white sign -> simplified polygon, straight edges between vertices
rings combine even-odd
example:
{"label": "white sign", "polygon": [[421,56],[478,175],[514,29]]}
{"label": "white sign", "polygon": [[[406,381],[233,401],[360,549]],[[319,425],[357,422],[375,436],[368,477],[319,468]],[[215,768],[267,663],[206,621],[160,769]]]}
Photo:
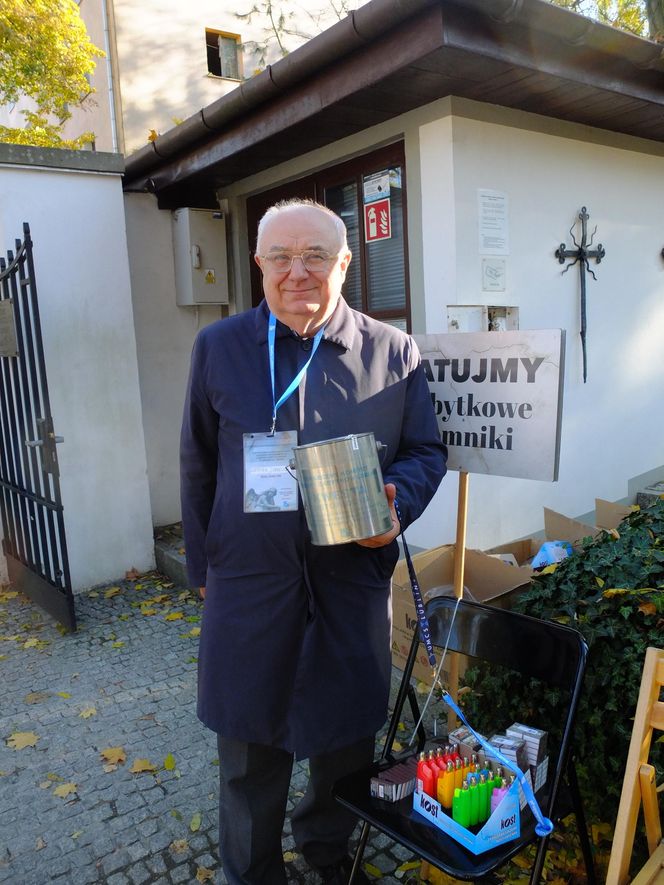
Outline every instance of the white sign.
{"label": "white sign", "polygon": [[505,292],[506,267],[506,259],[498,257],[486,257],[482,259],[482,291],[491,292]]}
{"label": "white sign", "polygon": [[560,330],[520,330],[505,332],[477,332],[414,336],[420,349],[442,440],[448,447],[448,467],[459,471],[551,481],[558,477],[564,358],[564,332]]}
{"label": "white sign", "polygon": [[487,255],[509,255],[508,205],[507,195],[497,191],[482,189],[478,189],[479,244],[479,253]]}
{"label": "white sign", "polygon": [[365,204],[378,200],[390,197],[390,171],[386,170],[363,177],[363,196]]}

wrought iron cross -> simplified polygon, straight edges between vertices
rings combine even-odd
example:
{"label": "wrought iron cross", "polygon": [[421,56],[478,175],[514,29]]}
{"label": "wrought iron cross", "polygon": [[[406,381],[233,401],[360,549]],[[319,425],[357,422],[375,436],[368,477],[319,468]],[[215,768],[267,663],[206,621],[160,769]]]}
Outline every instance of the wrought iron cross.
{"label": "wrought iron cross", "polygon": [[561,243],[554,253],[560,264],[564,264],[567,259],[575,259],[570,262],[562,273],[566,273],[571,267],[578,263],[579,265],[581,292],[581,326],[580,335],[582,343],[583,363],[583,381],[586,382],[587,373],[586,332],[587,325],[586,318],[586,270],[596,280],[595,274],[589,265],[589,260],[594,259],[598,265],[605,255],[605,250],[600,242],[595,249],[591,249],[597,228],[594,229],[589,242],[587,240],[587,222],[590,217],[584,205],[578,216],[582,225],[582,234],[581,243],[577,243],[574,233],[574,224],[570,230],[570,235],[577,249],[567,249],[565,243]]}

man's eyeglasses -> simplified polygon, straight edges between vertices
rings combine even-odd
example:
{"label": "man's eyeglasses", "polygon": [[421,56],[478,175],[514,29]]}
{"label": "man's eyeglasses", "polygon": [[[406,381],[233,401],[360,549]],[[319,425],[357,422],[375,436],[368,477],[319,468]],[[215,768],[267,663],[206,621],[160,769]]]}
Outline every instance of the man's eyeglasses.
{"label": "man's eyeglasses", "polygon": [[331,262],[335,260],[336,255],[331,255],[327,252],[318,250],[306,250],[300,253],[277,252],[257,256],[265,263],[268,268],[281,273],[290,272],[294,258],[300,258],[305,268],[311,272],[323,271],[327,269]]}

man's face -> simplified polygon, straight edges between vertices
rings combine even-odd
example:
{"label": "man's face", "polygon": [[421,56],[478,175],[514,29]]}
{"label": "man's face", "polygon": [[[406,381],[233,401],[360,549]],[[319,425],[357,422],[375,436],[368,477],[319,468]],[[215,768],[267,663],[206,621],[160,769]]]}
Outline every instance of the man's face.
{"label": "man's face", "polygon": [[289,271],[277,271],[268,260],[255,257],[263,272],[263,289],[268,306],[276,318],[300,334],[312,333],[325,323],[336,307],[351,256],[349,251],[340,252],[341,244],[333,219],[315,207],[304,206],[300,208],[283,211],[269,220],[263,230],[259,247],[262,256],[285,253],[298,255],[308,249],[330,254],[330,261],[321,270],[309,271],[299,257],[294,258]]}

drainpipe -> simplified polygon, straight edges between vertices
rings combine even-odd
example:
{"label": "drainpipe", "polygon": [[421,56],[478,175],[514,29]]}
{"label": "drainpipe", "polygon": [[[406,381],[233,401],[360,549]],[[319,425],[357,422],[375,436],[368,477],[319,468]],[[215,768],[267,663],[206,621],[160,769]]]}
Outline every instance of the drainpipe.
{"label": "drainpipe", "polygon": [[101,0],[101,4],[104,36],[104,50],[106,54],[106,64],[110,110],[111,131],[113,152],[118,152],[118,146],[116,116],[115,99],[113,83],[113,74],[111,62],[111,50],[107,8],[107,0]]}

